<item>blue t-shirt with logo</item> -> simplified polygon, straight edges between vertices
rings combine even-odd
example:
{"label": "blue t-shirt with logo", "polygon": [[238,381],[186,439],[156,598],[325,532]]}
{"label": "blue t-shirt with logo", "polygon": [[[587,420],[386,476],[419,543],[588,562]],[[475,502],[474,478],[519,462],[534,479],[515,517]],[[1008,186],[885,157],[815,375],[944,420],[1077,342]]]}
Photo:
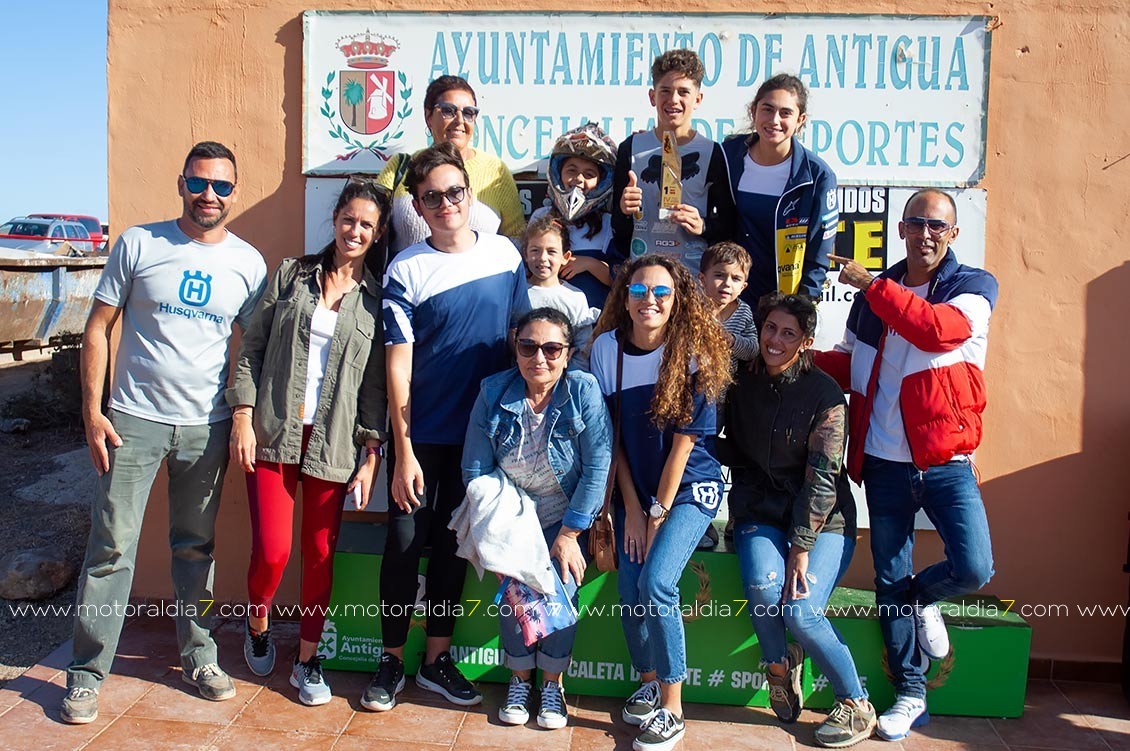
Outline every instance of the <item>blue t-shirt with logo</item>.
{"label": "blue t-shirt with logo", "polygon": [[410,406],[411,435],[414,442],[461,446],[482,379],[510,366],[507,332],[529,307],[524,263],[510,239],[495,234],[479,234],[475,246],[459,254],[440,251],[425,241],[411,246],[397,254],[385,275],[383,306],[385,345],[413,343]]}
{"label": "blue t-shirt with logo", "polygon": [[[621,424],[621,441],[641,505],[647,511],[658,492],[660,478],[676,433],[697,436],[681,479],[675,503],[695,502],[713,517],[719,508],[722,485],[720,465],[714,455],[716,424],[716,406],[699,393],[694,394],[691,422],[680,426],[668,426],[661,431],[651,420],[651,407],[663,354],[664,347],[641,354],[629,354],[630,344],[623,356]],[[616,409],[612,399],[616,390],[617,344],[615,332],[605,332],[594,341],[590,356],[590,367],[609,403],[609,410]],[[698,368],[692,362],[692,373]]]}
{"label": "blue t-shirt with logo", "polygon": [[191,239],[174,220],[128,228],[120,235],[111,252],[94,295],[97,300],[122,309],[121,337],[116,359],[109,403],[112,408],[141,418],[173,425],[200,425],[227,419],[232,414],[223,397],[230,365],[229,344],[233,322],[245,327],[266,285],[266,265],[258,250],[229,231],[219,243],[204,243]]}

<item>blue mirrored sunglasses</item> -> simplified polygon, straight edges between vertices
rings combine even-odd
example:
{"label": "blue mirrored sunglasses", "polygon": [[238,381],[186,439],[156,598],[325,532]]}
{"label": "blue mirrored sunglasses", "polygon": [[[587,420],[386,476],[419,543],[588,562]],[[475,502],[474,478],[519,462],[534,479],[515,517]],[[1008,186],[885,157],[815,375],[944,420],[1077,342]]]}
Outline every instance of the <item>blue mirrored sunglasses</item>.
{"label": "blue mirrored sunglasses", "polygon": [[224,180],[211,180],[200,177],[189,177],[185,176],[183,177],[187,190],[194,194],[202,194],[210,184],[214,193],[220,197],[228,197],[233,191],[235,186],[234,183]]}
{"label": "blue mirrored sunglasses", "polygon": [[657,285],[650,287],[641,283],[633,283],[628,286],[628,293],[631,299],[638,300],[645,299],[649,291],[657,300],[661,300],[670,296],[674,292],[671,287],[664,285]]}

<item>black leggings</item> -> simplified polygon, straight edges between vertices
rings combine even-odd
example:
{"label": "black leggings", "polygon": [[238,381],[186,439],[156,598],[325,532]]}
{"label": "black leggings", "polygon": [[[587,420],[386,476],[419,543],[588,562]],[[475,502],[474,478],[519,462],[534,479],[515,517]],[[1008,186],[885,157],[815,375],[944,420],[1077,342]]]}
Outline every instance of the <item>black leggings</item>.
{"label": "black leggings", "polygon": [[[426,575],[425,601],[428,605],[426,632],[429,637],[450,637],[454,631],[455,619],[454,610],[461,598],[468,562],[456,555],[456,534],[448,528],[454,509],[460,505],[465,495],[461,472],[462,445],[416,444],[412,446],[425,478],[425,499],[423,504],[410,513],[402,511],[389,494],[389,527],[380,575],[381,621],[383,645],[388,648],[402,647],[406,642],[417,594],[419,562],[425,546],[431,546]],[[395,458],[390,456],[389,473],[390,485]]]}

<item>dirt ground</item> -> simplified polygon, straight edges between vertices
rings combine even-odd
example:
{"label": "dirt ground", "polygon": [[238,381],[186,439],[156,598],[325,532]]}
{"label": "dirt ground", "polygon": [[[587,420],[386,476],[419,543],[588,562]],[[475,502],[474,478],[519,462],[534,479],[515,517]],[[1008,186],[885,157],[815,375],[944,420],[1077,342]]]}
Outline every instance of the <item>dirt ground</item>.
{"label": "dirt ground", "polygon": [[[12,552],[51,543],[62,550],[76,572],[82,560],[89,527],[89,512],[94,476],[81,431],[77,427],[33,425],[29,432],[22,434],[0,433],[0,559]],[[72,618],[63,611],[73,605],[76,586],[73,582],[51,598],[37,602],[0,600],[0,685],[17,676],[71,637]],[[50,364],[49,356],[27,353],[23,362],[13,362],[9,356],[0,361],[0,409],[12,399],[30,398],[29,389],[42,385]],[[32,605],[46,609],[46,613],[19,612],[19,608]]]}

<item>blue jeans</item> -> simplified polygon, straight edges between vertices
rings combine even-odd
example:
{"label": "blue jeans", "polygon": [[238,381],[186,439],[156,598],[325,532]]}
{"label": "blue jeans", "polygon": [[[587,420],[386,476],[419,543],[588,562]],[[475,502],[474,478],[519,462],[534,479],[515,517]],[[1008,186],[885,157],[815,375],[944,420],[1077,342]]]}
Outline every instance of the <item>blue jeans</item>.
{"label": "blue jeans", "polygon": [[[506,656],[506,664],[512,671],[523,671],[532,670],[536,667],[547,673],[564,673],[569,666],[576,633],[577,624],[551,633],[532,645],[525,645],[516,617],[499,611],[500,640]],[[559,563],[554,559],[554,565],[575,608],[579,606],[579,587],[569,572],[562,572]],[[547,546],[552,546],[563,524],[559,522],[543,529]],[[588,560],[588,534],[587,529],[578,536],[577,540],[587,564]]]}
{"label": "blue jeans", "polygon": [[661,527],[643,564],[630,561],[624,542],[624,524],[625,512],[622,505],[616,506],[615,533],[619,559],[618,582],[622,624],[633,667],[641,674],[655,669],[659,681],[670,684],[683,681],[686,676],[686,652],[678,583],[689,560],[712,518],[694,502],[680,503],[676,502]]}
{"label": "blue jeans", "polygon": [[[864,459],[862,475],[869,509],[879,619],[896,690],[901,695],[925,698],[926,678],[916,663],[918,648],[912,606],[925,605],[982,588],[994,574],[989,530],[983,502],[969,461],[953,461],[921,471],[911,463],[894,462],[867,455]],[[941,537],[947,557],[915,575],[913,565],[914,517],[919,508],[923,509]]]}
{"label": "blue jeans", "polygon": [[848,567],[855,548],[854,538],[832,532],[819,534],[809,557],[807,573],[808,597],[782,604],[789,544],[785,530],[766,524],[747,523],[736,526],[734,535],[743,585],[753,626],[766,662],[782,663],[786,655],[786,628],[829,680],[837,699],[859,699],[868,696],[860,682],[852,656],[842,637],[827,618],[824,611],[833,589]]}
{"label": "blue jeans", "polygon": [[182,665],[188,672],[217,661],[217,648],[210,634],[211,616],[206,616],[213,594],[215,520],[219,508],[222,479],[227,465],[231,419],[205,425],[179,426],[147,420],[111,409],[108,416],[123,444],[119,447],[109,446],[110,470],[101,476],[92,510],[92,525],[83,567],[78,578],[72,661],[68,669],[67,686],[97,688],[110,672],[129,599],[142,521],[154,479],[163,462],[168,469],[169,535],[172,561],[171,572],[178,613],[175,620]]}

